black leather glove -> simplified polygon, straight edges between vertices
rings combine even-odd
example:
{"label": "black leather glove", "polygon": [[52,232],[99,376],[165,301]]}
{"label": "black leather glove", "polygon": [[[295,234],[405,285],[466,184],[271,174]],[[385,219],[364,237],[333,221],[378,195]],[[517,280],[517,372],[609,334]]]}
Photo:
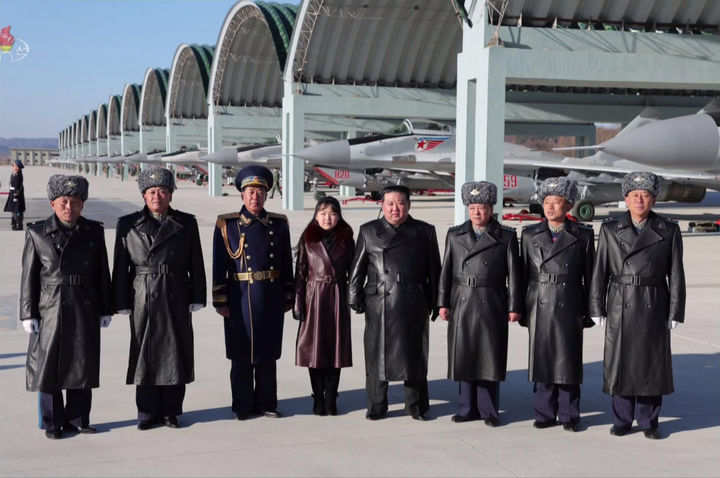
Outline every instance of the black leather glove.
{"label": "black leather glove", "polygon": [[304,313],[297,313],[294,309],[293,312],[293,318],[298,321],[302,323],[305,319],[306,318]]}
{"label": "black leather glove", "polygon": [[365,308],[364,305],[360,304],[350,304],[350,308],[358,314],[362,314],[365,312]]}
{"label": "black leather glove", "polygon": [[589,317],[584,317],[583,322],[583,328],[590,328],[594,326],[595,324],[595,322]]}

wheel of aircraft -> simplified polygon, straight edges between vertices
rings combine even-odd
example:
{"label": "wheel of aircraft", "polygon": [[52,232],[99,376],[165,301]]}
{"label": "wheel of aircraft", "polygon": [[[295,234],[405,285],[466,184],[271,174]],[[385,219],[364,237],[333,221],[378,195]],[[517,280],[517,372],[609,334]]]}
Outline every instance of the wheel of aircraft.
{"label": "wheel of aircraft", "polygon": [[594,218],[595,212],[595,206],[591,202],[583,200],[576,204],[573,210],[573,216],[582,221],[590,221]]}
{"label": "wheel of aircraft", "polygon": [[326,197],[326,193],[322,191],[319,191],[315,193],[315,200],[318,201]]}

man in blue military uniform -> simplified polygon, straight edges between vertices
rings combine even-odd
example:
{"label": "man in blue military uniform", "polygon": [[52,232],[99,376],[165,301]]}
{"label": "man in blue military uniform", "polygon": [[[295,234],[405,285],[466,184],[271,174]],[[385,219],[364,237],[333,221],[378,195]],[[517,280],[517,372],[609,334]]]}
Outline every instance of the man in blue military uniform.
{"label": "man in blue military uniform", "polygon": [[281,354],[284,313],[292,308],[294,296],[291,249],[288,221],[284,215],[269,213],[263,208],[273,181],[272,173],[265,167],[253,165],[241,169],[235,179],[235,185],[241,191],[244,205],[240,212],[219,215],[215,226],[213,248],[213,304],[219,314],[224,317],[226,356],[232,362],[230,375],[232,394],[232,409],[238,419],[242,420],[254,413],[276,418],[282,416],[277,410],[276,362]]}

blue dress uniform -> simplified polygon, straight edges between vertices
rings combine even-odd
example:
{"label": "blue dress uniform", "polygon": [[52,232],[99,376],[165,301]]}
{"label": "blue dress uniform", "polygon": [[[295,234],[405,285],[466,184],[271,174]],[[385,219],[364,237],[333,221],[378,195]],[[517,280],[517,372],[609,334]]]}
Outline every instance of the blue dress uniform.
{"label": "blue dress uniform", "polygon": [[294,299],[294,291],[290,237],[287,217],[283,215],[271,213],[264,210],[257,216],[253,215],[244,206],[239,213],[222,214],[218,217],[214,233],[213,256],[213,306],[218,307],[229,306],[231,316],[224,319],[226,355],[232,362],[231,373],[232,409],[238,418],[243,418],[254,412],[275,411],[277,404],[276,361],[281,357],[283,322],[286,304]]}

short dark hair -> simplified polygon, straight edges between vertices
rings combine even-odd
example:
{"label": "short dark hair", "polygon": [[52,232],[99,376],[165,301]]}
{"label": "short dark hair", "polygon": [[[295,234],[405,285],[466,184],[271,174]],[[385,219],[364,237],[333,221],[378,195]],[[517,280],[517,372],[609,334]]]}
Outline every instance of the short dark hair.
{"label": "short dark hair", "polygon": [[401,193],[405,195],[408,202],[410,202],[410,197],[411,193],[409,188],[405,186],[399,185],[391,185],[384,187],[381,191],[381,198],[384,202],[385,195],[389,193]]}

